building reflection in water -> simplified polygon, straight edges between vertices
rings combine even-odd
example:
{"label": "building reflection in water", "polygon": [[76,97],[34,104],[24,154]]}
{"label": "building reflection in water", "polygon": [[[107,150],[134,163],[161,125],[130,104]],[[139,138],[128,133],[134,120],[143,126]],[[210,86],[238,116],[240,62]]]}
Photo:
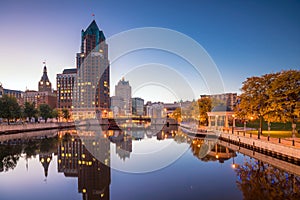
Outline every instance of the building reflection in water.
{"label": "building reflection in water", "polygon": [[[44,139],[40,141],[39,146],[39,160],[42,165],[44,170],[44,175],[46,179],[48,176],[48,172],[49,166],[52,160],[53,153],[56,154],[57,152],[57,137],[49,137],[51,138],[45,137]],[[26,149],[30,152],[29,148]],[[30,142],[29,143],[30,145]]]}
{"label": "building reflection in water", "polygon": [[[78,192],[82,194],[82,199],[86,200],[101,199],[110,199],[110,185],[111,181],[110,158],[110,142],[115,143],[116,147],[116,152],[122,160],[129,159],[132,151],[132,144],[134,140],[154,137],[158,140],[165,140],[172,139],[178,143],[186,143],[190,145],[190,149],[194,156],[200,160],[206,162],[212,161],[222,163],[231,158],[235,158],[237,154],[229,148],[216,143],[212,140],[190,136],[183,133],[175,127],[166,127],[154,135],[146,130],[132,130],[120,131],[105,130],[100,134],[93,131],[80,131],[80,137],[76,130],[59,131],[58,137],[49,138],[12,141],[5,141],[0,144],[0,172],[10,170],[15,168],[20,157],[25,153],[25,159],[29,159],[37,154],[45,177],[49,176],[48,171],[49,166],[53,160],[53,155],[57,155],[58,172],[63,174],[67,177],[78,177]],[[295,173],[289,173],[276,167],[276,161],[274,165],[268,164],[256,159],[245,159],[244,163],[239,163],[234,165],[233,169],[236,174],[236,183],[238,188],[242,191],[244,199],[300,199],[300,177]]]}
{"label": "building reflection in water", "polygon": [[163,129],[158,132],[156,136],[157,140],[172,139],[174,138],[178,131],[178,126],[176,125],[171,125],[169,126],[164,126]]}
{"label": "building reflection in water", "polygon": [[222,146],[218,144],[214,141],[201,139],[193,139],[191,144],[190,144],[193,155],[202,161],[208,162],[209,161],[217,161],[221,163],[224,163],[224,161],[228,160],[233,157],[235,157],[237,156],[235,152],[232,150],[226,147]]}
{"label": "building reflection in water", "polygon": [[[91,136],[79,137],[76,133],[76,131],[63,131],[58,133],[61,139],[58,146],[58,172],[64,173],[65,177],[78,177],[78,192],[82,194],[84,200],[103,199],[109,199],[110,192],[111,172],[109,164],[110,154],[110,149],[109,140],[104,137],[97,137]],[[86,147],[88,144],[89,150]],[[96,159],[100,157],[100,160]]]}
{"label": "building reflection in water", "polygon": [[39,160],[42,165],[44,169],[44,171],[45,179],[48,175],[48,170],[50,163],[52,160],[52,153],[40,153],[39,156]]}
{"label": "building reflection in water", "polygon": [[120,158],[121,159],[125,161],[126,158],[130,159],[130,154],[132,151],[132,136],[120,130],[111,131],[113,130],[109,131],[109,139],[111,142],[116,144],[116,153]]}
{"label": "building reflection in water", "polygon": [[[208,138],[191,136],[186,134],[181,131],[178,131],[175,135],[174,140],[178,143],[187,143],[190,145],[190,149],[194,156],[198,158],[200,160],[205,162],[212,161],[217,161],[220,163],[224,163],[224,161],[228,160],[237,156],[237,154],[232,150],[228,148],[216,143],[216,139],[211,138],[213,139]],[[165,136],[166,139],[169,136]]]}

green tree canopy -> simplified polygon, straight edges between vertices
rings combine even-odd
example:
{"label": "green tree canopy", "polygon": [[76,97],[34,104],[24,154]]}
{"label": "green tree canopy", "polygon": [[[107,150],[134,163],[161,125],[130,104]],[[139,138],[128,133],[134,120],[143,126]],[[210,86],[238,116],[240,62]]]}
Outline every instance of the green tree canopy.
{"label": "green tree canopy", "polygon": [[30,103],[31,102],[25,102],[24,106],[24,110],[23,113],[24,111],[24,116],[30,118],[34,117],[37,113],[38,112],[36,108],[35,109],[35,104],[34,102]]}
{"label": "green tree canopy", "polygon": [[45,122],[47,122],[47,119],[52,117],[52,111],[51,107],[47,104],[41,104],[39,107],[39,111],[40,115],[44,120],[45,118]]}
{"label": "green tree canopy", "polygon": [[52,112],[52,117],[58,119],[60,116],[61,118],[61,112],[57,109],[53,109]]}
{"label": "green tree canopy", "polygon": [[12,96],[4,95],[4,96],[0,98],[0,116],[1,118],[5,118],[8,120],[8,124],[11,119],[16,119],[21,117],[21,108],[18,103],[16,98]]}
{"label": "green tree canopy", "polygon": [[69,110],[65,108],[63,109],[62,110],[62,115],[64,119],[68,121],[69,120],[71,116]]}

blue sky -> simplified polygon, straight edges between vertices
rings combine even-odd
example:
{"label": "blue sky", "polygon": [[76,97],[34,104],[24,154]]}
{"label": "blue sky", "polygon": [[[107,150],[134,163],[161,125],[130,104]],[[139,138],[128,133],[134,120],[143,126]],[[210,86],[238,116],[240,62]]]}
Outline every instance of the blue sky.
{"label": "blue sky", "polygon": [[203,46],[216,64],[220,72],[224,82],[226,92],[239,92],[242,83],[248,76],[260,75],[284,69],[300,69],[300,1],[204,1],[154,0],[150,1],[142,0],[72,0],[68,1],[48,0],[2,0],[0,4],[0,25],[1,29],[0,36],[0,80],[5,88],[24,90],[29,89],[37,89],[37,84],[42,74],[42,62],[46,59],[50,80],[55,88],[55,78],[57,73],[61,73],[64,68],[75,67],[75,55],[80,49],[80,30],[86,28],[93,18],[90,14],[94,13],[98,25],[104,32],[107,37],[134,28],[149,27],[161,27],[171,29],[182,33],[190,37]]}

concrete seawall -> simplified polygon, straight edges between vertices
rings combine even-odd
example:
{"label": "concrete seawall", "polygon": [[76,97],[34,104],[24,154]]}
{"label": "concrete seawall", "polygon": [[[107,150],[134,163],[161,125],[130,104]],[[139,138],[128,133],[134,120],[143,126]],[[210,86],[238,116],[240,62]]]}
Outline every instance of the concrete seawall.
{"label": "concrete seawall", "polygon": [[251,134],[246,133],[243,131],[234,131],[234,133],[225,132],[219,130],[201,131],[193,129],[193,127],[189,127],[189,125],[180,125],[186,132],[196,136],[206,136],[213,135],[219,138],[219,140],[225,141],[229,143],[235,144],[257,152],[265,152],[263,153],[287,159],[292,161],[292,160],[298,163],[300,162],[300,138],[270,138],[263,136],[260,137],[260,139]]}
{"label": "concrete seawall", "polygon": [[246,148],[241,147],[235,144],[230,143],[225,141],[219,140],[218,143],[219,144],[232,150],[243,154],[248,156],[259,160],[272,165],[278,168],[293,174],[300,176],[300,166],[289,162],[284,161],[272,156],[267,155],[263,153],[254,151]]}
{"label": "concrete seawall", "polygon": [[41,123],[29,124],[11,125],[0,125],[0,135],[6,134],[10,134],[26,132],[35,131],[45,130],[58,129],[67,128],[71,128],[75,127],[74,123],[70,122],[66,123]]}
{"label": "concrete seawall", "polygon": [[220,135],[220,139],[225,141],[232,142],[236,144],[240,144],[245,146],[248,148],[264,151],[275,154],[279,156],[284,156],[288,158],[296,160],[300,160],[300,148],[290,145],[286,145],[278,143],[273,143],[269,141],[262,140],[254,138],[245,137],[245,136],[231,134],[225,133],[221,133]]}

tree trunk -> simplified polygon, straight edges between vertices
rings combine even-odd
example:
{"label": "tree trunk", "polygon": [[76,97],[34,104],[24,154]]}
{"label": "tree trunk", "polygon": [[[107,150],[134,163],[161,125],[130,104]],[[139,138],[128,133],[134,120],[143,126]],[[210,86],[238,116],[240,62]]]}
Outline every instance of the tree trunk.
{"label": "tree trunk", "polygon": [[271,124],[268,120],[268,136],[270,137]]}
{"label": "tree trunk", "polygon": [[260,139],[260,135],[262,134],[262,119],[263,119],[262,115],[260,115],[259,122],[259,128],[258,135],[258,139]]}
{"label": "tree trunk", "polygon": [[296,123],[294,121],[292,124],[292,137],[294,138],[295,137],[296,129]]}

